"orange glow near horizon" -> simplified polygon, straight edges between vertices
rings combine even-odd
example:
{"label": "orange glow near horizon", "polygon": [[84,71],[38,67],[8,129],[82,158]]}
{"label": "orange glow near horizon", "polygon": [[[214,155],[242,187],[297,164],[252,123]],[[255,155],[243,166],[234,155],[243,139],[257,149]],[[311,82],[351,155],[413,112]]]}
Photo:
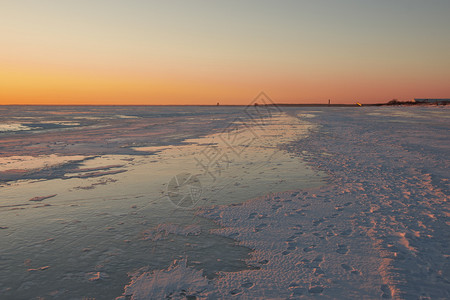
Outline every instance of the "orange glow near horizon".
{"label": "orange glow near horizon", "polygon": [[[194,77],[187,74],[180,74],[159,76],[150,74],[119,74],[103,72],[89,72],[35,68],[19,68],[3,68],[0,72],[0,104],[5,105],[166,105],[214,105],[218,102],[223,105],[246,105],[261,91],[265,91],[277,103],[326,103],[330,98],[333,103],[376,103],[385,102],[396,97],[396,91],[400,89],[407,91],[402,100],[424,97],[445,98],[450,92],[445,83],[436,82],[426,85],[419,78],[410,80],[403,83],[373,76],[366,78],[356,78],[349,75],[340,78],[324,75],[318,80],[307,78],[265,78],[261,76],[253,81],[249,76],[231,78],[219,73],[215,77],[200,76]],[[383,88],[382,94],[378,89],[382,84]],[[428,90],[434,91],[431,95]]]}
{"label": "orange glow near horizon", "polygon": [[[367,74],[358,79],[358,74],[344,73],[339,77],[332,74],[313,74],[309,77],[301,74],[276,74],[272,76],[263,70],[255,76],[244,72],[235,76],[230,71],[217,74],[200,71],[194,75],[186,71],[177,73],[152,72],[101,70],[91,70],[80,68],[61,68],[23,65],[3,67],[0,71],[0,104],[5,105],[154,105],[214,105],[218,102],[224,105],[246,105],[260,91],[266,91],[275,103],[326,103],[330,98],[333,103],[381,103],[396,97],[397,90],[405,90],[403,100],[424,97],[445,98],[450,92],[445,82],[434,81],[426,83],[418,76],[412,76],[402,82],[383,75]],[[383,87],[381,92],[379,86]]]}
{"label": "orange glow near horizon", "polygon": [[[242,104],[237,97],[243,94],[251,97],[251,89],[246,90],[242,87],[227,92],[221,83],[225,80],[210,80],[201,77],[193,78],[188,75],[170,74],[159,76],[148,74],[122,74],[108,73],[104,71],[94,72],[89,72],[62,70],[46,70],[42,68],[3,68],[0,72],[0,98],[3,105],[25,104],[56,105],[140,105],[213,105],[224,99],[223,104]],[[236,101],[226,99],[231,99],[236,98]],[[219,95],[225,95],[225,99]]]}
{"label": "orange glow near horizon", "polygon": [[314,74],[309,77],[301,74],[276,74],[272,77],[263,71],[254,76],[250,73],[243,72],[237,76],[233,76],[232,71],[215,74],[200,71],[194,75],[188,72],[158,73],[133,71],[89,70],[78,68],[65,68],[29,66],[8,66],[0,69],[0,105],[172,105],[214,105],[218,102],[223,105],[246,105],[261,91],[265,91],[277,103],[326,103],[330,98],[333,103],[375,103],[386,102],[397,96],[399,90],[404,90],[402,101],[416,98],[446,98],[450,93],[447,83],[441,81],[425,82],[418,76],[411,76],[406,80],[400,81],[378,74],[366,74],[358,79],[358,74],[344,73],[339,77],[332,74]]}

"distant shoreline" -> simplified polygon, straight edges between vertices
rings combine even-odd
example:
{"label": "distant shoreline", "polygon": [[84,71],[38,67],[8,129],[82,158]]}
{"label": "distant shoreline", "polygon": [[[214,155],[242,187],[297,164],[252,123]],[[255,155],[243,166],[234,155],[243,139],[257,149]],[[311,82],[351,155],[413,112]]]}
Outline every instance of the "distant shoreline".
{"label": "distant shoreline", "polygon": [[269,104],[249,105],[225,104],[221,105],[197,104],[185,104],[181,105],[169,104],[158,105],[154,104],[139,104],[135,105],[131,104],[125,104],[121,105],[115,104],[101,104],[97,105],[93,104],[0,104],[0,107],[29,106],[40,106],[44,107],[49,106],[60,106],[64,107],[68,106],[91,107],[141,107],[154,106],[158,107],[163,106],[170,106],[174,107],[179,106],[188,106],[211,107],[237,107],[260,106],[268,106],[291,107],[350,107],[373,106],[445,106],[450,103],[446,101],[430,103],[430,102],[397,101],[391,101],[386,103],[359,104],[355,103],[351,104],[338,104],[316,103],[277,103]]}
{"label": "distant shoreline", "polygon": [[434,103],[416,102],[409,101],[407,102],[383,103],[367,104],[363,104],[359,105],[355,103],[356,104],[286,104],[280,103],[282,104],[274,104],[274,105],[282,107],[349,107],[372,106],[446,106],[447,102],[438,103]]}

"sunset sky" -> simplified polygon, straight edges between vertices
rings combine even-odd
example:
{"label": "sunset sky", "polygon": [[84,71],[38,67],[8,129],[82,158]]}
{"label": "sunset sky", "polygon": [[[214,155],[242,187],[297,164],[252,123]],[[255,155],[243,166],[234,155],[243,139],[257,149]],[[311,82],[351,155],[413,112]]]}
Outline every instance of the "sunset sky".
{"label": "sunset sky", "polygon": [[334,103],[351,103],[358,101],[363,103],[386,102],[392,99],[407,100],[414,98],[450,98],[450,0],[385,0],[231,1],[57,0],[14,1],[0,0],[0,104],[216,104],[247,104],[261,91],[265,91],[277,103],[323,103],[330,99]]}

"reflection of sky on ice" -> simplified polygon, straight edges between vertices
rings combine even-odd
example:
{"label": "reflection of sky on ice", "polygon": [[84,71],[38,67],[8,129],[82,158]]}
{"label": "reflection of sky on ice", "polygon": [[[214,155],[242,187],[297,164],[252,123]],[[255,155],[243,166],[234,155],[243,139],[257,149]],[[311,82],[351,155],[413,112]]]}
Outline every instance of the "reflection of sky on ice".
{"label": "reflection of sky on ice", "polygon": [[76,161],[81,160],[85,158],[84,156],[62,156],[54,154],[49,155],[44,155],[35,157],[33,156],[18,156],[0,157],[0,173],[9,170],[18,170],[16,169],[26,170],[39,169],[55,165],[63,164],[72,161]]}
{"label": "reflection of sky on ice", "polygon": [[24,125],[20,123],[10,123],[8,124],[0,124],[0,132],[13,131],[30,130],[33,128]]}
{"label": "reflection of sky on ice", "polygon": [[[202,183],[201,205],[238,203],[264,194],[321,184],[320,176],[307,169],[299,159],[284,152],[277,151],[277,144],[293,140],[305,135],[309,125],[295,118],[279,115],[261,127],[253,126],[250,121],[247,126],[235,127],[239,143],[252,140],[244,147],[238,143],[233,145],[218,133],[201,138],[190,139],[176,146],[159,146],[135,150],[156,151],[155,155],[125,155],[73,156],[53,155],[32,157],[20,156],[10,157],[2,163],[2,169],[36,169],[66,164],[73,160],[83,160],[78,167],[80,171],[69,169],[62,179],[13,181],[2,187],[2,201],[0,205],[0,226],[8,228],[1,231],[1,254],[0,289],[10,288],[24,297],[47,294],[64,288],[70,290],[63,295],[78,297],[85,295],[107,295],[112,298],[121,294],[128,279],[127,273],[139,267],[148,266],[153,269],[164,268],[174,259],[185,255],[189,257],[188,263],[212,276],[217,270],[232,271],[248,268],[241,259],[246,257],[248,250],[235,245],[231,240],[208,234],[209,230],[215,226],[209,221],[194,216],[192,210],[176,209],[167,196],[166,185],[174,175],[184,172],[196,174]],[[182,227],[192,224],[200,225],[201,233],[192,235],[172,235],[156,242],[144,238],[157,224],[175,223]],[[196,161],[211,144],[229,157],[225,164],[214,170],[216,177],[211,177]],[[93,272],[99,272],[109,278],[96,286],[89,280]],[[121,170],[127,172],[97,176],[100,168],[111,165],[110,171]],[[34,197],[56,195],[40,202],[28,201]],[[51,268],[39,271],[26,271],[46,266]],[[198,118],[193,118],[188,122],[199,122]],[[210,119],[221,119],[211,115]],[[76,177],[85,174],[93,176]]]}
{"label": "reflection of sky on ice", "polygon": [[79,126],[81,123],[70,121],[41,121],[39,122],[30,122],[14,123],[10,123],[0,124],[0,132],[16,131],[33,130],[51,129],[56,128],[62,128],[66,127]]}

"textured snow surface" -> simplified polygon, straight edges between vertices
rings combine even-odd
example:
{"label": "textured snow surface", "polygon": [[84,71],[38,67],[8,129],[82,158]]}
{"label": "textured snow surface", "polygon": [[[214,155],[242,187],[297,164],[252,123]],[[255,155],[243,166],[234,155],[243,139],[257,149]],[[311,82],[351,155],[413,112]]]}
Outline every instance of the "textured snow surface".
{"label": "textured snow surface", "polygon": [[[208,281],[202,276],[202,272],[191,268],[186,268],[186,260],[181,260],[179,261],[174,261],[173,264],[164,270],[159,270],[152,272],[146,272],[140,273],[139,271],[131,275],[132,279],[131,283],[125,287],[125,296],[131,296],[131,299],[164,299],[168,297],[172,299],[186,299],[186,297],[193,297],[207,287]],[[127,299],[124,297],[120,297],[116,299]]]}
{"label": "textured snow surface", "polygon": [[[449,229],[448,178],[450,145],[448,135],[450,124],[447,114],[448,110],[395,108],[363,109],[357,110],[333,109],[317,113],[317,118],[309,119],[322,126],[308,138],[282,146],[285,150],[295,153],[315,168],[327,172],[329,184],[319,189],[284,192],[250,200],[240,205],[208,207],[198,211],[198,215],[214,220],[222,227],[212,231],[216,234],[230,237],[254,251],[247,263],[257,268],[236,272],[222,272],[207,285],[198,277],[200,273],[184,267],[175,267],[177,276],[173,277],[148,272],[133,280],[125,294],[137,298],[147,296],[152,289],[160,296],[169,296],[190,286],[198,299],[236,298],[249,299],[258,298],[291,299],[315,297],[329,299],[374,299],[383,298],[406,299],[450,299]],[[171,267],[160,274],[169,274]],[[184,278],[190,278],[192,285]]]}

